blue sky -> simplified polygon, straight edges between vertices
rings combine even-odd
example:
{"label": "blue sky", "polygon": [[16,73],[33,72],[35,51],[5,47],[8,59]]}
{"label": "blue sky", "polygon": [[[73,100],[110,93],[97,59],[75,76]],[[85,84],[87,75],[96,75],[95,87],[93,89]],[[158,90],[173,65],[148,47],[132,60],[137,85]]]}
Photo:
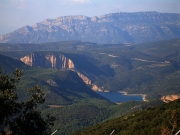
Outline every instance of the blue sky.
{"label": "blue sky", "polygon": [[173,13],[180,13],[180,0],[0,0],[0,35],[2,35],[12,31],[18,28],[22,27],[26,25],[32,25],[35,23],[40,22],[46,19],[52,19],[56,18],[60,16],[75,15],[83,15],[91,17],[94,16],[98,16],[110,13],[121,12],[132,12],[149,11],[153,11]]}

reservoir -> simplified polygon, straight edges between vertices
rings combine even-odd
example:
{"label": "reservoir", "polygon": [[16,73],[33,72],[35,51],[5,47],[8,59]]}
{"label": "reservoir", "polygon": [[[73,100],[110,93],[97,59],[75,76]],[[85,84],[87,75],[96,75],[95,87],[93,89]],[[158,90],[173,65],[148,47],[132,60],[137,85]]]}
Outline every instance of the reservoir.
{"label": "reservoir", "polygon": [[112,102],[117,103],[115,102],[120,102],[135,101],[143,101],[143,96],[141,95],[131,95],[133,94],[127,95],[129,94],[125,95],[123,93],[117,92],[96,92],[99,94],[104,97],[108,99]]}

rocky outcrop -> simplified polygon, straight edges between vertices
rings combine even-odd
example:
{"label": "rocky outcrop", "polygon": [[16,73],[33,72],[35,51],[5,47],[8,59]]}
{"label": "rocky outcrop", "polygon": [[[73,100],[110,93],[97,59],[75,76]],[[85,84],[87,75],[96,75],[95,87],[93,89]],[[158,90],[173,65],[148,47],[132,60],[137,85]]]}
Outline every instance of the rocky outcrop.
{"label": "rocky outcrop", "polygon": [[180,94],[176,95],[170,95],[162,96],[161,99],[162,101],[167,103],[168,102],[173,101],[180,98]]}
{"label": "rocky outcrop", "polygon": [[150,42],[160,40],[166,40],[180,37],[180,14],[170,13],[146,12],[137,12],[135,13],[114,13],[101,16],[97,17],[75,16],[65,16],[59,17],[55,19],[47,19],[39,23],[37,23],[31,26],[25,26],[14,31],[6,35],[0,36],[0,43],[42,43],[47,42],[66,41],[70,41],[74,40],[79,41],[91,42],[103,44],[112,43],[135,43]]}
{"label": "rocky outcrop", "polygon": [[49,79],[46,81],[49,85],[54,86],[58,86],[56,82],[54,80],[50,79]]}
{"label": "rocky outcrop", "polygon": [[38,54],[39,53],[35,54],[32,54],[25,56],[19,59],[21,60],[21,61],[30,66],[38,67],[37,66],[48,68],[57,69],[70,69],[74,68],[74,64],[71,59],[68,58],[63,55],[57,55],[51,54],[53,55]]}
{"label": "rocky outcrop", "polygon": [[92,90],[102,92],[103,90],[103,89],[94,84],[92,84]]}
{"label": "rocky outcrop", "polygon": [[[44,54],[36,53],[28,55],[27,55],[19,59],[27,65],[35,67],[41,66],[40,67],[56,69],[73,69],[78,75],[86,84],[91,85],[92,83],[90,79],[84,75],[79,72],[78,72],[75,70],[74,70],[75,66],[72,60],[61,54],[60,55],[50,54]],[[54,86],[58,85],[52,80],[47,80],[47,83],[53,86]]]}
{"label": "rocky outcrop", "polygon": [[25,56],[22,58],[19,59],[27,65],[32,66],[33,66],[33,54]]}
{"label": "rocky outcrop", "polygon": [[78,75],[81,79],[82,77],[82,79],[86,84],[91,85],[92,83],[90,79],[84,75],[79,72],[77,72]]}

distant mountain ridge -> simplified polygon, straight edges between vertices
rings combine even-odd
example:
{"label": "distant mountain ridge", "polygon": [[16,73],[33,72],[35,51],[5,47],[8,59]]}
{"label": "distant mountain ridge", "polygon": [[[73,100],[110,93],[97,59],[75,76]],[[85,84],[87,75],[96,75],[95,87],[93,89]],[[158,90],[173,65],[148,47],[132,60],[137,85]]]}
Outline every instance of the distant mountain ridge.
{"label": "distant mountain ridge", "polygon": [[78,15],[80,16],[67,16],[59,17],[55,19],[47,19],[39,23],[37,23],[31,26],[25,26],[5,35],[0,36],[0,43],[41,43],[48,42],[65,41],[76,40],[88,42],[93,42],[102,44],[115,43],[135,43],[150,42],[160,40],[164,40],[176,38],[180,37],[180,14],[172,13],[145,12],[141,12],[129,13],[121,12],[123,13],[116,13],[108,14],[101,16],[89,17]]}

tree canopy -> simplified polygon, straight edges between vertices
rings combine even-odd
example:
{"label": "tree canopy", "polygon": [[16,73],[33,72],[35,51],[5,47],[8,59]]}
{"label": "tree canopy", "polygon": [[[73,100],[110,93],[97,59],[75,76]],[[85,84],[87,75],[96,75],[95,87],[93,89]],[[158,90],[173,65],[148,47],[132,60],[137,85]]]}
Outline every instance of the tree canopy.
{"label": "tree canopy", "polygon": [[32,88],[28,88],[27,90],[30,94],[30,98],[25,101],[20,101],[20,99],[18,99],[17,86],[20,80],[23,72],[17,69],[13,72],[12,76],[7,75],[3,75],[1,69],[0,72],[0,134],[2,134],[11,133],[12,135],[16,134],[17,135],[47,135],[51,133],[50,127],[51,129],[51,127],[54,123],[55,118],[48,115],[44,118],[41,115],[40,108],[38,107],[39,105],[44,103],[45,101],[44,94],[40,89],[38,85],[33,86]]}

